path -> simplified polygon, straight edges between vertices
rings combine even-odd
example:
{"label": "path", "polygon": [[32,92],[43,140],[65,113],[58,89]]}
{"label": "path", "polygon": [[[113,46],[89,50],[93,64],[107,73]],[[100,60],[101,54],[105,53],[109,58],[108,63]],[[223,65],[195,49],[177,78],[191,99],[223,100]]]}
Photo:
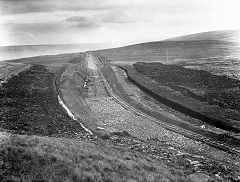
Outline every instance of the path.
{"label": "path", "polygon": [[[153,118],[143,114],[139,111],[140,112],[135,111],[133,107],[129,106],[129,104],[122,103],[116,98],[115,94],[111,92],[111,89],[106,89],[112,94],[103,96],[98,94],[94,95],[96,96],[86,98],[86,102],[98,119],[98,126],[102,126],[99,129],[105,130],[110,132],[115,131],[128,131],[131,135],[146,140],[144,139],[152,138],[169,143],[171,145],[177,146],[185,148],[194,148],[202,152],[204,147],[204,153],[211,148],[212,151],[215,151],[215,149],[207,145],[195,141],[196,138],[194,134],[188,133],[189,137],[190,136],[195,139],[190,139],[180,134],[172,131],[177,130],[175,128],[171,131],[166,129],[161,125],[159,121]],[[97,65],[93,66],[94,62],[100,64],[98,60],[91,55],[86,59],[91,62],[91,68],[95,68],[91,71],[94,71],[98,73],[98,77],[92,77],[96,79],[101,78],[102,84],[96,87],[102,86],[106,91],[105,87],[109,84],[104,85],[104,80],[98,70],[96,70]]]}
{"label": "path", "polygon": [[92,55],[88,55],[86,59],[87,59],[88,67],[88,68],[91,72],[90,77],[91,82],[88,86],[88,98],[99,97],[108,97],[108,94],[105,88],[104,82],[99,72],[97,65],[95,63],[95,59]]}

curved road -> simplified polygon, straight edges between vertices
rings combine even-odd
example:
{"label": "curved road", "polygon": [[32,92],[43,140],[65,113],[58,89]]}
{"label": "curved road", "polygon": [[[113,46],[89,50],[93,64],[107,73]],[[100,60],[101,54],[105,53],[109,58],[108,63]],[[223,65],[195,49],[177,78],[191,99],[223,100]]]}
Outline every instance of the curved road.
{"label": "curved road", "polygon": [[[151,116],[148,115],[135,108],[128,103],[119,98],[112,90],[111,86],[108,83],[101,72],[99,68],[103,67],[102,63],[95,57],[89,53],[87,57],[88,67],[91,71],[92,69],[92,77],[95,83],[90,89],[88,97],[97,99],[95,98],[103,97],[107,98],[110,95],[114,100],[116,102],[126,109],[126,110],[130,111],[135,114],[142,116],[148,119],[149,121],[157,123],[165,128],[169,130],[183,135],[188,137],[189,138],[199,141],[201,141],[209,145],[229,152],[234,153],[239,155],[240,150],[231,147],[231,146],[224,145],[221,143],[216,141],[212,141],[212,140],[204,136],[189,131],[178,127],[156,119]],[[92,104],[90,100],[86,99],[87,103],[91,106]]]}

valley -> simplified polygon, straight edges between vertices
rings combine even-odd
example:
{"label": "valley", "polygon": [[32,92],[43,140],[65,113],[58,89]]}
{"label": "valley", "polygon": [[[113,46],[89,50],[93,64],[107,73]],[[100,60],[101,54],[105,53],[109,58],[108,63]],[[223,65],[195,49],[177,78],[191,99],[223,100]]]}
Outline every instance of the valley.
{"label": "valley", "polygon": [[[223,45],[224,42],[206,41],[175,42],[171,41],[137,45],[122,48],[56,55],[40,56],[13,60],[1,63],[0,108],[0,181],[32,181],[36,179],[44,181],[58,181],[62,179],[69,181],[187,181],[240,181],[239,130],[238,115],[229,112],[225,118],[232,122],[219,123],[219,120],[209,120],[208,112],[213,111],[205,108],[213,108],[212,103],[223,109],[238,111],[238,93],[239,81],[235,78],[187,68],[190,64],[198,65],[201,54],[193,51],[204,45],[211,45],[207,56],[213,55],[213,47]],[[178,61],[177,53],[184,61],[196,59],[195,63]],[[220,112],[214,110],[213,117],[220,117]],[[171,48],[177,51],[174,60],[171,53]],[[166,50],[161,46],[167,46],[169,56],[166,60]],[[205,98],[206,91],[209,95]],[[225,97],[225,92],[230,93]],[[187,51],[181,53],[183,49]]]}

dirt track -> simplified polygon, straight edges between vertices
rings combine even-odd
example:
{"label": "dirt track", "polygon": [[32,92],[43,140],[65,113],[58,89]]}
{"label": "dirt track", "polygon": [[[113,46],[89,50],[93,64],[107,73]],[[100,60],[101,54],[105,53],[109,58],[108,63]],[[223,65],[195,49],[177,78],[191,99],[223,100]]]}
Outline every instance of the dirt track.
{"label": "dirt track", "polygon": [[[5,117],[7,122],[6,128],[13,123],[17,130],[23,127],[22,123],[17,124],[10,121],[12,121],[33,121],[28,123],[30,131],[24,134],[35,134],[47,136],[68,137],[83,140],[94,140],[99,138],[89,134],[82,129],[78,122],[68,117],[69,113],[65,112],[58,102],[57,98],[58,94],[72,113],[77,117],[77,121],[84,123],[84,126],[94,131],[106,131],[109,135],[103,135],[106,142],[141,154],[146,154],[147,156],[160,161],[167,165],[184,171],[184,175],[197,174],[200,172],[211,175],[215,179],[238,179],[240,160],[238,156],[232,155],[192,139],[187,138],[180,134],[168,130],[156,123],[149,117],[141,114],[123,102],[112,92],[109,84],[108,84],[100,71],[96,69],[95,63],[100,66],[98,60],[92,56],[86,59],[91,63],[89,67],[95,74],[88,84],[92,86],[93,90],[89,90],[92,94],[87,93],[88,97],[84,100],[82,93],[86,91],[87,70],[80,64],[77,63],[81,60],[77,56],[72,63],[63,64],[67,67],[57,74],[55,70],[59,70],[61,66],[56,68],[48,66],[35,65],[27,72],[23,72],[17,76],[8,80],[4,85],[4,90],[9,89],[8,93],[3,92],[2,96],[10,95],[14,95],[17,102],[13,102],[18,108],[22,108],[23,103],[27,106],[26,111],[18,114],[18,118],[13,115],[13,120]],[[17,99],[22,97],[22,93],[25,93],[26,98],[20,102]],[[1,143],[8,139],[4,134],[0,139]],[[10,110],[8,115],[16,113]],[[6,100],[5,104],[9,104],[10,100]],[[60,80],[57,79],[61,72]],[[40,108],[46,109],[40,112]],[[25,130],[29,128],[24,125]],[[127,131],[128,135],[122,131]],[[217,172],[218,176],[214,176]],[[20,93],[20,90],[25,91]],[[114,131],[118,133],[111,133]]]}
{"label": "dirt track", "polygon": [[88,93],[87,97],[89,98],[100,97],[108,97],[108,94],[105,87],[103,79],[100,74],[98,69],[94,61],[95,61],[93,56],[89,56],[86,58],[88,63],[88,68],[90,71],[90,78],[91,82],[88,86]]}
{"label": "dirt track", "polygon": [[[192,139],[187,138],[181,134],[165,129],[161,124],[154,122],[152,118],[137,111],[126,103],[125,103],[118,98],[99,70],[102,66],[100,62],[96,58],[90,55],[86,58],[86,62],[89,62],[88,71],[92,73],[89,79],[86,83],[86,87],[89,87],[84,99],[77,89],[82,85],[85,85],[84,80],[80,81],[75,83],[73,77],[79,72],[76,70],[70,70],[67,72],[69,76],[68,81],[64,84],[64,89],[61,91],[63,95],[63,101],[71,111],[79,120],[84,126],[95,134],[103,134],[102,136],[106,136],[105,134],[110,134],[108,135],[114,143],[114,133],[126,132],[137,141],[141,141],[143,144],[141,149],[137,143],[137,147],[131,144],[126,146],[130,149],[134,149],[144,151],[149,155],[153,154],[155,150],[154,146],[161,146],[160,148],[166,148],[166,151],[158,154],[165,158],[170,163],[176,162],[179,166],[179,160],[174,158],[177,156],[184,161],[183,164],[188,164],[188,157],[181,155],[192,155],[191,160],[195,160],[198,161],[204,170],[210,166],[216,166],[215,163],[228,165],[239,166],[240,160],[238,156],[233,155]],[[118,146],[126,145],[126,140],[123,141],[117,137],[116,142]],[[73,65],[71,66],[75,67],[78,65]],[[80,78],[76,77],[78,81]]]}
{"label": "dirt track", "polygon": [[127,103],[131,103],[131,105],[140,110],[148,115],[152,116],[158,120],[159,124],[162,123],[164,127],[170,130],[184,135],[191,138],[202,141],[212,146],[217,147],[223,150],[234,152],[234,153],[239,152],[239,141],[231,138],[224,138],[224,140],[220,140],[221,138],[226,132],[218,128],[212,126],[205,123],[201,121],[190,117],[169,107],[154,99],[151,96],[144,92],[131,82],[129,80],[127,75],[125,71],[117,67],[113,66],[112,67],[121,85],[124,89],[127,94],[131,98],[124,99]]}
{"label": "dirt track", "polygon": [[[190,150],[194,150],[198,153],[202,153],[206,154],[206,150],[211,155],[218,150],[209,146],[185,137],[183,135],[167,130],[163,127],[155,122],[150,118],[145,115],[142,115],[137,112],[132,111],[135,109],[129,108],[115,98],[114,97],[114,93],[109,95],[105,95],[97,94],[93,97],[86,98],[86,102],[93,112],[97,119],[98,127],[99,130],[105,130],[109,132],[118,131],[126,131],[135,137],[140,138],[144,140],[149,139],[155,139],[166,142],[170,144],[184,149]],[[95,59],[90,56],[91,63]],[[107,92],[111,92],[111,88],[107,88]],[[98,79],[102,75],[98,75],[98,77],[92,77]],[[98,60],[94,61],[100,66]],[[101,85],[105,90],[106,85]]]}

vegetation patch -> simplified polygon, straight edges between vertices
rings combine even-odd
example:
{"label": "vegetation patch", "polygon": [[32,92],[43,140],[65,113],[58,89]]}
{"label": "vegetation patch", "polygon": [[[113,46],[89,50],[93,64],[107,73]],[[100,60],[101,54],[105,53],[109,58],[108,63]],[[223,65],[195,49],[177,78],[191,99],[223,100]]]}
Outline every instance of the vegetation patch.
{"label": "vegetation patch", "polygon": [[20,136],[14,135],[5,143],[0,145],[0,181],[21,181],[25,182],[30,181],[67,181],[71,182],[86,181],[126,181],[131,180],[142,181],[175,181],[185,179],[184,177],[180,177],[181,172],[175,171],[173,176],[167,167],[167,166],[145,156],[115,147],[111,147],[103,143],[92,143],[81,141],[77,141],[65,139],[50,138],[33,136]]}
{"label": "vegetation patch", "polygon": [[127,71],[128,76],[129,80],[135,84],[154,98],[158,100],[169,107],[171,107],[182,113],[186,114],[191,117],[199,119],[207,123],[228,131],[239,132],[239,124],[235,121],[230,120],[226,117],[223,109],[216,105],[211,105],[205,102],[200,101],[192,97],[187,96],[182,94],[178,91],[171,88],[154,80],[147,76],[137,71],[131,66],[122,66],[120,67]]}
{"label": "vegetation patch", "polygon": [[216,104],[223,108],[235,110],[240,112],[240,89],[239,91],[240,84],[239,80],[232,79],[226,76],[221,76],[213,75],[207,71],[190,69],[175,65],[165,65],[161,63],[136,63],[134,65],[136,70],[141,73],[146,75],[152,78],[158,82],[167,86],[173,89],[181,92],[182,94],[193,97],[201,101],[206,101],[210,104]]}
{"label": "vegetation patch", "polygon": [[[181,93],[185,97],[193,98],[202,103],[202,107],[199,111],[206,115],[217,119],[226,120],[230,123],[232,127],[240,127],[238,122],[240,118],[240,102],[239,98],[240,94],[239,85],[240,87],[240,81],[223,76],[219,76],[213,75],[205,71],[201,70],[194,70],[185,68],[180,66],[172,65],[166,65],[159,63],[141,63],[143,62],[134,64],[134,68],[140,73],[145,75],[151,78],[156,81],[161,85],[172,89]],[[197,110],[197,106],[193,106],[193,109]],[[182,103],[186,105],[188,103]],[[217,109],[211,109],[215,107]]]}
{"label": "vegetation patch", "polygon": [[57,77],[55,73],[49,72],[45,66],[41,65],[33,65],[31,68],[21,73],[17,76],[12,77],[5,83],[0,87],[0,119],[0,128],[9,131],[13,133],[22,134],[36,135],[49,136],[54,136],[73,137],[77,135],[81,135],[83,132],[83,130],[78,122],[73,120],[69,117],[67,113],[61,106],[58,102],[57,95],[58,94],[55,87]]}

